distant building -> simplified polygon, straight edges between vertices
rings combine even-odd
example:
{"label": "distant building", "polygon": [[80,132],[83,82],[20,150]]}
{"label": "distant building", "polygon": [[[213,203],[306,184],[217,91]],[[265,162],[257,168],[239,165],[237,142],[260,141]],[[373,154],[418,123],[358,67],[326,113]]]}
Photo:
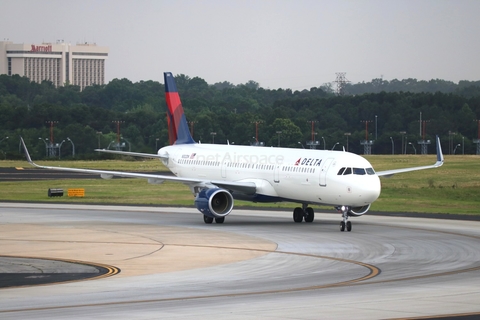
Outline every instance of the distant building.
{"label": "distant building", "polygon": [[105,83],[105,61],[108,56],[108,47],[101,47],[94,44],[87,43],[72,45],[63,42],[59,42],[55,44],[50,43],[34,44],[15,44],[10,41],[0,41],[0,74],[4,74],[11,75],[15,74],[28,77],[31,81],[40,82],[47,80],[52,82],[56,87],[63,86],[68,83],[74,85],[78,85],[82,90],[87,86],[95,84],[101,85]]}

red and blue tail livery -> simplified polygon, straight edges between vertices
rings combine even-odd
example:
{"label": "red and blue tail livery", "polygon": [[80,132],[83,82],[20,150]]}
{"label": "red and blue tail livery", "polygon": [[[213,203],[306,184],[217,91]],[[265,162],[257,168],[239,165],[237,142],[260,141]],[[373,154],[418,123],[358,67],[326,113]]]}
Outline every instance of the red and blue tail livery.
{"label": "red and blue tail livery", "polygon": [[164,72],[165,90],[165,97],[167,105],[167,117],[169,128],[170,144],[191,144],[195,143],[190,133],[182,105],[174,78],[171,72]]}

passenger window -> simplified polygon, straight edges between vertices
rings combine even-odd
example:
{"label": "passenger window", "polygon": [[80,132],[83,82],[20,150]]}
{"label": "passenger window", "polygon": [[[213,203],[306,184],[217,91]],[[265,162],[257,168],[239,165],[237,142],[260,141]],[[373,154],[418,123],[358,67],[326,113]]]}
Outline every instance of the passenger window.
{"label": "passenger window", "polygon": [[345,167],[341,168],[338,172],[337,175],[342,175],[345,170]]}
{"label": "passenger window", "polygon": [[352,170],[349,166],[348,168],[346,168],[343,174],[343,175],[347,175],[352,174]]}
{"label": "passenger window", "polygon": [[363,168],[353,168],[353,173],[356,175],[365,175],[365,169]]}

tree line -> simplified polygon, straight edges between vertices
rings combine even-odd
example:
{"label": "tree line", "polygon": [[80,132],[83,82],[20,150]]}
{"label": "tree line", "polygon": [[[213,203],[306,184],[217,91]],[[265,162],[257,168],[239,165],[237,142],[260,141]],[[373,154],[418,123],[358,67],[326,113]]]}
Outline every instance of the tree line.
{"label": "tree line", "polygon": [[[418,148],[417,140],[423,139],[423,126],[426,139],[434,141],[435,134],[440,134],[445,154],[452,153],[455,145],[462,144],[462,152],[475,154],[476,146],[472,140],[477,139],[480,114],[480,81],[462,81],[457,84],[443,80],[419,81],[412,79],[386,81],[378,78],[366,83],[346,84],[343,96],[337,96],[330,84],[299,91],[288,89],[263,89],[255,80],[236,86],[228,82],[209,84],[201,78],[176,75],[177,85],[193,136],[196,141],[247,145],[261,143],[266,146],[308,148],[312,140],[318,149],[345,149],[363,155],[363,147],[360,142],[366,139],[373,141],[372,154],[387,154],[405,152],[406,140]],[[95,148],[111,148],[118,143],[126,150],[151,153],[169,143],[164,96],[164,85],[155,81],[142,81],[134,83],[127,79],[115,79],[107,84],[90,86],[81,91],[78,86],[69,85],[57,88],[50,82],[35,83],[24,77],[0,75],[0,158],[22,158],[18,136],[23,136],[36,159],[48,157],[47,143],[50,139],[52,126],[54,143],[61,145],[59,157],[64,159],[73,157],[83,159],[96,159],[107,156],[93,152]],[[413,147],[409,147],[406,153],[414,153]],[[428,153],[435,153],[432,145]]]}

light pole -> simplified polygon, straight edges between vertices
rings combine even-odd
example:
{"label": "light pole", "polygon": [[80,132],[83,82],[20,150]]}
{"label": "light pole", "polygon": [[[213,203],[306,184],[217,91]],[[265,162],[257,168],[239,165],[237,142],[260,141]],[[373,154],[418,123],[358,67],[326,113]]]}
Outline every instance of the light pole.
{"label": "light pole", "polygon": [[258,125],[264,121],[255,121],[253,122],[255,125],[255,140],[258,146]]}
{"label": "light pole", "polygon": [[128,143],[129,147],[129,153],[131,150],[131,144],[126,138],[122,137],[122,139],[126,141]]}
{"label": "light pole", "polygon": [[282,133],[282,131],[276,131],[276,132],[278,135],[278,147],[280,147],[280,136]]}
{"label": "light pole", "polygon": [[348,132],[343,134],[346,136],[347,140],[347,146],[346,150],[348,153],[349,149],[349,137],[351,134],[352,133]]}
{"label": "light pole", "polygon": [[392,137],[390,137],[390,138],[392,145],[392,155],[394,155],[394,142]]}
{"label": "light pole", "polygon": [[453,154],[455,155],[457,147],[460,146],[461,146],[461,144],[457,144],[454,149]]}
{"label": "light pole", "polygon": [[410,142],[407,143],[412,146],[414,150],[416,156],[416,149],[412,143]]}
{"label": "light pole", "polygon": [[216,132],[212,132],[210,133],[212,137],[212,144],[216,144],[215,143],[214,140],[215,142],[215,137],[217,133]]}
{"label": "light pole", "polygon": [[194,126],[196,122],[197,124],[197,121],[188,121],[188,122],[190,125],[190,132],[193,139],[194,136]]}
{"label": "light pole", "polygon": [[336,146],[337,144],[338,146],[339,142],[336,142],[333,146],[331,150],[335,150],[334,149]]}
{"label": "light pole", "polygon": [[75,155],[75,146],[72,140],[68,137],[67,136],[67,140],[72,144],[72,156],[74,159]]}
{"label": "light pole", "polygon": [[155,147],[156,152],[158,152],[158,144],[159,138],[156,138]]}
{"label": "light pole", "polygon": [[400,131],[400,133],[402,136],[401,135],[402,140],[401,147],[401,153],[399,154],[404,154],[405,152],[405,146],[406,148],[405,144],[407,143],[404,143],[404,139],[406,132],[407,131]]}
{"label": "light pole", "polygon": [[98,149],[99,149],[101,148],[100,143],[100,138],[103,133],[104,132],[98,131],[96,132],[98,139]]}
{"label": "light pole", "polygon": [[[0,140],[0,143],[3,141],[7,139],[9,139],[9,137],[7,136],[5,137]],[[6,153],[4,153],[5,157],[6,160]]]}
{"label": "light pole", "polygon": [[46,149],[46,158],[48,155],[48,146],[46,140],[48,140],[48,139],[47,137],[44,141],[44,139],[40,137],[38,139],[44,142]]}
{"label": "light pole", "polygon": [[300,142],[297,143],[301,145],[303,149],[305,149],[304,145]]}
{"label": "light pole", "polygon": [[376,114],[375,116],[375,140],[377,140],[377,118],[378,118]]}
{"label": "light pole", "polygon": [[453,145],[454,141],[453,142],[454,138],[453,136],[457,135],[456,134],[455,132],[450,131],[448,132],[449,134],[449,153],[452,154]]}
{"label": "light pole", "polygon": [[324,146],[324,150],[326,150],[326,145],[324,137],[322,135],[322,138]]}
{"label": "light pole", "polygon": [[61,157],[61,148],[62,144],[66,141],[65,140],[61,140],[63,141],[59,144],[56,145],[58,145],[59,155],[59,160]]}

